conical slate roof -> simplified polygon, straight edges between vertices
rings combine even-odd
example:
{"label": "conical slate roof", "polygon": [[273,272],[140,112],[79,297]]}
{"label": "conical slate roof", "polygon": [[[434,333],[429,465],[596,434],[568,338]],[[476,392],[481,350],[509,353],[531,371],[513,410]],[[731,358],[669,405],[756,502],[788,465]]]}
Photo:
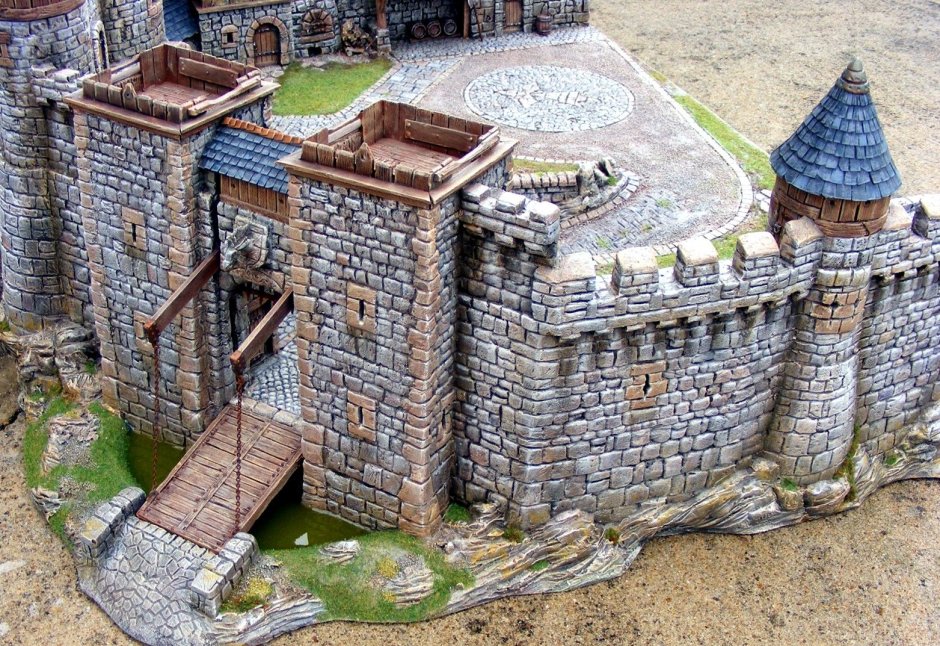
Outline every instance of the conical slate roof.
{"label": "conical slate roof", "polygon": [[810,194],[835,199],[857,201],[877,200],[891,196],[900,186],[901,178],[891,157],[874,104],[870,96],[868,79],[861,62],[857,59],[852,61],[834,86],[791,137],[771,154],[771,164],[777,175],[793,186]]}

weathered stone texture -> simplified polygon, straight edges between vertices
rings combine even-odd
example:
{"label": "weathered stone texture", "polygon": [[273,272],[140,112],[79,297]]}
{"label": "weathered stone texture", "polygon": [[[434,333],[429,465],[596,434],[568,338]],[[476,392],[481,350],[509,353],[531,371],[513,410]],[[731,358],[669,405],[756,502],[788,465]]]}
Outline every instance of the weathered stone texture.
{"label": "weathered stone texture", "polygon": [[156,46],[166,41],[162,0],[104,0],[103,22],[106,30],[109,47],[109,60],[113,64],[129,58],[145,50]]}
{"label": "weathered stone texture", "polygon": [[294,244],[293,276],[297,317],[301,405],[307,428],[304,440],[306,501],[369,527],[400,527],[424,535],[437,526],[445,508],[453,449],[448,411],[453,397],[452,373],[456,304],[457,198],[426,211],[345,189],[292,178],[290,235]]}
{"label": "weathered stone texture", "polygon": [[251,6],[233,7],[221,11],[201,13],[199,19],[202,47],[202,51],[207,54],[252,65],[256,64],[255,33],[263,25],[270,25],[277,29],[279,42],[279,59],[276,63],[286,65],[290,60],[290,55],[293,49],[294,35],[292,3],[280,3]]}
{"label": "weathered stone texture", "polygon": [[0,140],[5,172],[0,180],[0,203],[2,207],[3,305],[9,320],[19,328],[38,329],[44,318],[60,316],[80,308],[67,306],[65,283],[71,296],[75,282],[60,279],[59,240],[64,237],[70,244],[76,232],[73,217],[65,229],[59,212],[68,210],[69,193],[58,190],[70,153],[67,143],[60,147],[55,138],[69,136],[68,117],[56,103],[55,92],[69,85],[79,74],[94,70],[91,22],[98,4],[89,2],[63,15],[26,22],[0,21],[0,31],[9,35],[10,66],[0,66]]}

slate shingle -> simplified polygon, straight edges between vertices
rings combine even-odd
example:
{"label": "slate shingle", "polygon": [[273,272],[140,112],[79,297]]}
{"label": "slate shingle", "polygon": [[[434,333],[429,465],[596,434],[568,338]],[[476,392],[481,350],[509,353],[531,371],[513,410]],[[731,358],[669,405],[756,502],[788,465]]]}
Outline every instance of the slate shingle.
{"label": "slate shingle", "polygon": [[901,178],[891,157],[875,107],[870,95],[868,81],[861,63],[856,60],[851,63],[830,91],[814,109],[792,136],[771,154],[771,164],[777,174],[790,184],[803,191],[828,198],[858,201],[878,200],[891,196],[901,186]]}
{"label": "slate shingle", "polygon": [[182,41],[199,33],[198,16],[191,0],[164,0],[164,16],[166,36],[168,41]]}
{"label": "slate shingle", "polygon": [[300,146],[294,144],[276,141],[267,137],[240,129],[222,126],[206,147],[200,160],[200,168],[284,194],[288,192],[288,174],[285,169],[277,164],[278,160],[299,150]]}

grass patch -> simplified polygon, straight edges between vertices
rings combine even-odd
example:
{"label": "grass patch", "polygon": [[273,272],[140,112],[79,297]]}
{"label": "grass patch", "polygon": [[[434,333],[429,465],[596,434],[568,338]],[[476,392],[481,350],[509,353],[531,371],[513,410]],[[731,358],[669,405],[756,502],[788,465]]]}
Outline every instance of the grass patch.
{"label": "grass patch", "polygon": [[270,598],[273,593],[273,587],[269,581],[256,577],[252,577],[226,600],[221,607],[221,613],[243,613],[263,604]]}
{"label": "grass patch", "polygon": [[850,490],[845,500],[850,502],[855,500],[857,496],[856,487],[856,478],[854,460],[860,446],[861,440],[861,429],[857,424],[853,431],[853,436],[849,451],[844,461],[835,474],[835,479],[845,478],[849,484]]}
{"label": "grass patch", "polygon": [[12,330],[11,329],[10,323],[6,320],[2,320],[1,322],[0,320],[0,333],[8,333]]}
{"label": "grass patch", "polygon": [[345,64],[330,64],[322,68],[306,68],[297,63],[290,64],[278,81],[281,85],[274,98],[273,111],[275,115],[301,115],[332,114],[348,106],[367,89],[376,83],[391,67],[391,63],[384,59],[377,59],[369,62],[349,65]]}
{"label": "grass patch", "polygon": [[96,375],[98,371],[98,367],[96,362],[92,360],[88,360],[84,367],[85,371],[88,375],[92,376]]}
{"label": "grass patch", "polygon": [[657,264],[660,269],[668,268],[673,267],[676,263],[677,258],[675,253],[669,253],[657,257]]}
{"label": "grass patch", "polygon": [[[446,605],[453,590],[459,586],[470,587],[473,583],[473,576],[466,570],[455,568],[445,563],[443,554],[427,547],[417,538],[395,531],[382,531],[362,536],[357,539],[363,549],[357,557],[346,564],[336,564],[320,557],[318,547],[283,550],[271,550],[266,552],[280,562],[293,581],[325,602],[327,617],[332,620],[347,620],[377,622],[411,622],[426,619]],[[384,595],[381,586],[373,584],[373,580],[382,575],[380,567],[391,573],[385,561],[391,561],[396,571],[395,555],[405,552],[420,555],[435,575],[434,588],[430,596],[419,603],[403,608],[396,607],[392,600]]]}
{"label": "grass patch", "polygon": [[795,492],[799,491],[799,486],[792,480],[788,478],[784,478],[780,480],[780,487],[784,490],[790,492]]}
{"label": "grass patch", "polygon": [[599,249],[604,250],[608,250],[612,249],[612,244],[607,238],[603,237],[598,237],[595,242]]}
{"label": "grass patch", "polygon": [[747,142],[740,134],[708,108],[693,98],[687,95],[673,97],[681,105],[691,114],[697,123],[717,140],[730,154],[734,156],[744,169],[748,173],[754,177],[758,186],[762,189],[772,190],[776,177],[769,161],[769,156],[766,152]]}
{"label": "grass patch", "polygon": [[888,468],[892,468],[898,464],[901,460],[901,456],[898,452],[892,451],[887,454],[884,459],[884,465]]}
{"label": "grass patch", "polygon": [[448,506],[444,516],[444,521],[449,524],[468,523],[472,520],[472,516],[468,508],[458,504],[453,503]]}
{"label": "grass patch", "polygon": [[515,525],[509,525],[503,532],[502,537],[507,540],[513,543],[520,543],[525,539],[525,535],[522,529]]}
{"label": "grass patch", "polygon": [[544,570],[548,568],[550,564],[548,560],[544,559],[537,561],[531,565],[528,569],[534,572],[539,572]]}
{"label": "grass patch", "polygon": [[621,535],[620,531],[613,527],[608,527],[604,533],[605,538],[611,543],[615,545],[619,543],[621,539]]}
{"label": "grass patch", "polygon": [[96,403],[90,405],[88,410],[99,419],[100,427],[99,436],[90,446],[87,464],[58,465],[46,474],[42,474],[41,459],[49,439],[48,424],[54,418],[63,415],[76,415],[79,411],[76,405],[58,396],[51,399],[43,414],[26,428],[23,444],[23,464],[27,484],[31,489],[38,487],[58,491],[66,478],[76,484],[77,496],[62,506],[49,520],[51,528],[68,546],[69,542],[65,529],[70,519],[85,512],[89,508],[116,495],[125,488],[137,485],[128,467],[128,432],[121,418]]}
{"label": "grass patch", "polygon": [[596,266],[596,273],[599,275],[603,275],[608,276],[612,275],[615,263],[612,261]]}
{"label": "grass patch", "polygon": [[669,199],[663,198],[658,198],[655,203],[657,207],[667,209],[672,207],[673,203]]}
{"label": "grass patch", "polygon": [[526,172],[533,174],[540,175],[549,173],[576,172],[580,169],[577,164],[569,163],[543,162],[526,159],[513,158],[512,163],[512,170]]}

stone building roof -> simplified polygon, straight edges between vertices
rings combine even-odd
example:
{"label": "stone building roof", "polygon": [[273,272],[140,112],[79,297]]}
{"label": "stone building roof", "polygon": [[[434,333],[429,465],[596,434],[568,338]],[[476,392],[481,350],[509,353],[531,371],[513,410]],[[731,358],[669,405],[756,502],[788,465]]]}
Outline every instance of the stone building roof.
{"label": "stone building roof", "polygon": [[200,161],[200,168],[242,181],[263,188],[286,194],[288,189],[288,173],[277,161],[300,149],[302,140],[243,121],[227,118],[207,146]]}
{"label": "stone building roof", "polygon": [[183,41],[188,38],[199,33],[198,16],[191,0],[164,0],[164,16],[166,36],[168,41]]}
{"label": "stone building roof", "polygon": [[791,137],[771,154],[771,164],[777,175],[793,186],[810,194],[833,199],[857,201],[879,200],[890,196],[900,187],[901,178],[889,152],[875,106],[870,96],[868,79],[861,62],[856,59],[851,62],[834,86]]}

